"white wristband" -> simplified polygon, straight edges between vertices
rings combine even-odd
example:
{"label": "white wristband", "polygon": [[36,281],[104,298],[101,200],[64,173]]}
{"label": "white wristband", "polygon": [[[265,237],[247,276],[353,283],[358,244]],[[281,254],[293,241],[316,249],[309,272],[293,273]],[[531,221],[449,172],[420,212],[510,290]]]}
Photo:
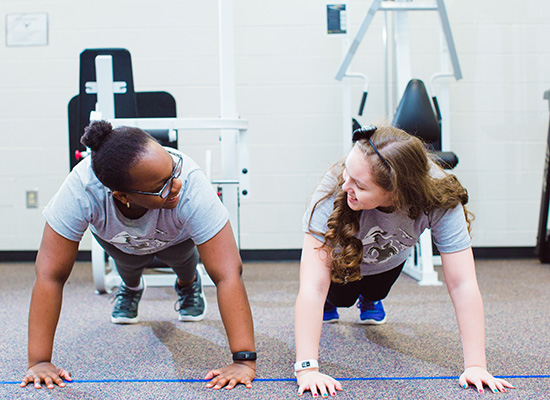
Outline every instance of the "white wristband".
{"label": "white wristband", "polygon": [[319,368],[319,365],[317,360],[313,359],[307,359],[309,360],[305,360],[297,362],[294,365],[295,374],[300,371],[311,368]]}

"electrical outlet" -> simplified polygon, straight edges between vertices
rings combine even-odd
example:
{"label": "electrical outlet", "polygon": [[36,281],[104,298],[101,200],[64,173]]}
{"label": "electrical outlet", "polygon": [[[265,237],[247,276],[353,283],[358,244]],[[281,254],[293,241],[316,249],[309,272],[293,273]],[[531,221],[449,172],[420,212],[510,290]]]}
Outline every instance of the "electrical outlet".
{"label": "electrical outlet", "polygon": [[26,192],[26,207],[29,208],[38,208],[38,190],[31,190]]}

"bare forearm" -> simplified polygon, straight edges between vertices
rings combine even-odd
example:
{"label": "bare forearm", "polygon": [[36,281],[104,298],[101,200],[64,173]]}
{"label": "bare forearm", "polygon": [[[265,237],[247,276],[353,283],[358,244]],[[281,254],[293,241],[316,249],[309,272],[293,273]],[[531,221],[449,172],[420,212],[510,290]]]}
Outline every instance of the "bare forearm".
{"label": "bare forearm", "polygon": [[221,317],[224,324],[230,347],[232,353],[240,351],[255,351],[254,334],[254,330],[251,310],[244,285],[240,277],[231,280],[221,281],[217,283],[217,296]]}
{"label": "bare forearm", "polygon": [[61,309],[63,285],[55,282],[45,282],[37,281],[33,290],[29,314],[28,329],[28,359],[29,367],[39,362],[51,361],[55,333]]}
{"label": "bare forearm", "polygon": [[79,243],[66,239],[58,234],[46,223],[42,240],[36,262],[36,280],[33,290],[29,314],[28,331],[28,350],[29,366],[34,365],[39,362],[51,361],[55,333],[61,309],[63,287],[70,274],[75,261]]}
{"label": "bare forearm", "polygon": [[461,338],[463,349],[465,367],[476,366],[486,368],[485,345],[485,326],[484,319],[483,304],[475,272],[475,267],[472,249],[469,248],[462,251],[451,253],[442,253],[441,255],[446,284],[454,307]]}
{"label": "bare forearm", "polygon": [[300,293],[297,299],[295,309],[295,330],[296,360],[318,359],[319,351],[319,345],[322,327],[322,311],[323,303],[314,297]]}
{"label": "bare forearm", "polygon": [[329,252],[323,248],[323,244],[319,240],[308,234],[304,235],[304,242],[300,267],[300,287],[295,308],[295,331],[296,357],[297,361],[309,359],[318,359],[323,316],[323,307],[328,291],[330,284],[330,261],[327,259]]}
{"label": "bare forearm", "polygon": [[483,305],[481,295],[476,285],[474,286],[467,286],[463,288],[458,288],[453,292],[451,292],[451,297],[454,305],[463,348],[464,360],[465,367],[478,366],[486,368],[485,343],[485,327]]}

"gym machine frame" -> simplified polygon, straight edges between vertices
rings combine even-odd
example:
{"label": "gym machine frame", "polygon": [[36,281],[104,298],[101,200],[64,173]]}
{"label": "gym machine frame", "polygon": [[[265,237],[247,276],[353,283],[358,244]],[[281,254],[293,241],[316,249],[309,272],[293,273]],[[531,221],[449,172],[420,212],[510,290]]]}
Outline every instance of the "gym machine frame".
{"label": "gym machine frame", "polygon": [[[542,191],[537,238],[535,252],[541,263],[550,264],[550,237],[548,228],[550,200],[550,124],[549,126],[546,147]],[[549,101],[549,109],[550,107],[550,90],[544,92],[543,99]]]}
{"label": "gym machine frame", "polygon": [[[387,25],[387,12],[395,12],[394,28],[397,87],[398,93],[403,93],[408,82],[411,78],[410,54],[407,27],[408,29],[408,11],[436,11],[439,15],[447,49],[451,61],[453,73],[445,71],[433,75],[430,79],[430,87],[435,79],[446,77],[453,77],[457,80],[463,78],[445,6],[444,0],[434,0],[430,1],[418,0],[398,0],[394,1],[378,0],[373,1],[344,57],[335,79],[341,81],[346,77],[350,78],[357,77],[363,78],[365,82],[365,88],[361,104],[363,108],[366,96],[368,80],[364,74],[347,72],[353,58],[377,11],[384,11],[385,15],[384,35],[386,79],[386,99],[389,104],[388,66]],[[440,257],[433,257],[431,230],[426,230],[420,237],[405,265],[403,271],[418,281],[419,285],[441,285],[437,273],[434,269],[434,265],[441,265]],[[343,119],[344,133],[343,142],[347,147],[351,141],[351,131],[349,123],[352,119],[351,114],[350,103],[348,99],[350,91],[348,82],[343,82],[344,99],[343,104]],[[440,110],[442,115],[447,116],[442,120],[448,120],[450,115],[448,99],[448,89],[444,88],[444,101],[440,103]],[[442,150],[447,150],[450,136],[448,126],[442,123]],[[387,104],[387,113],[389,114],[390,107]],[[442,65],[444,69],[448,68]]]}
{"label": "gym machine frame", "polygon": [[[246,198],[250,196],[249,175],[248,127],[248,121],[239,118],[236,112],[234,60],[234,31],[233,27],[234,13],[232,0],[219,0],[219,32],[220,54],[219,68],[220,78],[220,118],[137,118],[119,119],[115,118],[114,95],[121,87],[122,82],[114,82],[112,56],[96,56],[96,83],[92,85],[97,92],[97,101],[96,110],[91,113],[90,120],[103,119],[108,120],[115,127],[123,125],[149,129],[187,130],[220,130],[220,135],[222,162],[222,179],[211,181],[223,189],[223,203],[230,213],[229,219],[234,233],[237,245],[240,249],[240,231],[239,210],[240,196]],[[110,256],[108,261],[111,272],[106,273],[105,252],[96,240],[92,238],[92,264],[95,287],[98,293],[108,292],[119,285],[121,280]],[[175,274],[143,274],[147,286],[172,286],[175,281]],[[207,286],[214,285],[203,267],[200,263],[197,269],[203,279],[203,284]]]}

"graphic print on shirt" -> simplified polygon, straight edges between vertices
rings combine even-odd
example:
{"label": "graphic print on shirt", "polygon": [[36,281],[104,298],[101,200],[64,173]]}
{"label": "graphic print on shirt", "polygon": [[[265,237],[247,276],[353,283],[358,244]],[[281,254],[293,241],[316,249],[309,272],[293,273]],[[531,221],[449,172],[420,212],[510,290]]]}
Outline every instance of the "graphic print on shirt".
{"label": "graphic print on shirt", "polygon": [[[140,252],[147,253],[153,252],[163,247],[171,241],[167,240],[163,240],[158,238],[144,238],[133,235],[125,231],[118,234],[112,238],[109,242],[119,248],[124,248],[129,249]],[[166,232],[162,231],[157,228],[154,233],[161,235],[166,235]]]}
{"label": "graphic print on shirt", "polygon": [[388,232],[377,226],[370,229],[362,240],[363,246],[363,263],[381,263],[389,260],[404,250],[412,246],[417,240],[399,227],[395,233]]}

